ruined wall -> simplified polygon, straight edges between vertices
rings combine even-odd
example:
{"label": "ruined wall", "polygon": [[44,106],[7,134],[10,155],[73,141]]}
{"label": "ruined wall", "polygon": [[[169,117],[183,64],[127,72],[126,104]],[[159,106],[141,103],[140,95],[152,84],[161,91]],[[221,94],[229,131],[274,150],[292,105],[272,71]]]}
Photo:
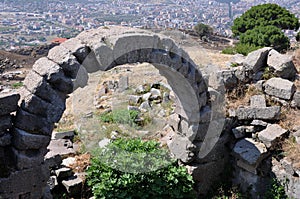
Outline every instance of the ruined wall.
{"label": "ruined wall", "polygon": [[[87,83],[89,73],[108,70],[116,66],[128,63],[147,62],[153,64],[168,81],[177,97],[176,110],[177,115],[175,119],[179,123],[174,128],[178,133],[173,139],[170,148],[171,152],[184,163],[190,165],[192,170],[221,168],[226,160],[224,155],[217,156],[213,155],[206,160],[202,160],[211,150],[218,140],[223,127],[224,119],[221,112],[217,113],[219,108],[212,109],[213,100],[209,100],[209,93],[205,80],[195,64],[184,51],[175,44],[171,39],[142,30],[119,27],[110,27],[87,31],[50,50],[47,57],[43,57],[36,61],[33,67],[24,80],[24,87],[18,91],[18,94],[5,94],[0,96],[0,113],[1,117],[0,130],[0,155],[1,167],[7,174],[0,177],[0,198],[47,198],[47,188],[46,183],[49,177],[49,171],[48,166],[44,159],[55,123],[59,121],[65,109],[65,103],[67,96],[79,87],[84,87]],[[218,99],[219,92],[211,89],[211,95]],[[211,127],[211,134],[206,134],[213,120],[217,121]],[[211,171],[213,178],[206,178],[209,182],[219,174]]]}

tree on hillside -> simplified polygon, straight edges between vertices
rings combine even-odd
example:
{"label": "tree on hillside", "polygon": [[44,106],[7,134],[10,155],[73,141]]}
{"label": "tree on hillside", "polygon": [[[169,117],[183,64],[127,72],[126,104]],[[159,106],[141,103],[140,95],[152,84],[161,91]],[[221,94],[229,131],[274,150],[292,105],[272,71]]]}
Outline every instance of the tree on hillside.
{"label": "tree on hillside", "polygon": [[251,8],[242,15],[234,20],[234,23],[232,27],[232,32],[237,36],[238,36],[247,31],[253,29],[258,26],[265,26],[272,25],[277,27],[281,29],[298,30],[299,28],[299,21],[295,16],[295,15],[290,13],[289,11],[284,8],[283,8],[276,4],[272,4],[268,3],[270,4],[263,4],[251,7]]}
{"label": "tree on hillside", "polygon": [[285,50],[290,46],[290,42],[288,37],[284,35],[284,33],[278,28],[274,26],[258,26],[251,30],[246,31],[245,33],[240,36],[240,43],[244,44],[257,46],[262,47],[266,46],[271,47],[279,51]]}
{"label": "tree on hillside", "polygon": [[208,36],[212,34],[213,32],[213,28],[208,25],[202,23],[198,23],[194,28],[195,31],[201,39],[205,36]]}

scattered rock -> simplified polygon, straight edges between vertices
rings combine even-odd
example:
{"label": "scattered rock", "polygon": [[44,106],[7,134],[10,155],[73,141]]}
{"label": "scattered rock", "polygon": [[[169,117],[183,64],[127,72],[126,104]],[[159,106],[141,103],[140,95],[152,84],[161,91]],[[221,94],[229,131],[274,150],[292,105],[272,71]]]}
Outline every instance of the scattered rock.
{"label": "scattered rock", "polygon": [[268,66],[274,70],[274,74],[278,77],[280,77],[286,79],[292,80],[294,79],[296,74],[297,74],[297,71],[293,62],[293,58],[292,56],[280,54],[280,53],[273,49],[269,52],[267,62]]}
{"label": "scattered rock", "polygon": [[243,65],[247,68],[251,70],[255,73],[256,73],[260,71],[264,69],[263,68],[267,66],[267,60],[268,54],[272,49],[273,48],[266,47],[265,48],[259,49],[248,54],[246,58],[243,63]]}
{"label": "scattered rock", "polygon": [[141,104],[142,100],[142,97],[140,96],[134,95],[130,95],[128,96],[129,104],[132,105],[137,105]]}
{"label": "scattered rock", "polygon": [[77,177],[73,178],[71,178],[67,180],[63,180],[62,183],[63,185],[66,189],[69,194],[69,195],[74,196],[80,193],[81,193],[82,186],[83,184],[83,180],[81,178]]}
{"label": "scattered rock", "polygon": [[102,139],[104,140],[99,141],[98,145],[100,148],[104,148],[112,141],[110,139],[106,138]]}
{"label": "scattered rock", "polygon": [[299,91],[295,92],[295,93],[293,97],[293,102],[294,102],[296,107],[300,108],[300,91]]}
{"label": "scattered rock", "polygon": [[249,120],[253,119],[272,120],[276,120],[280,119],[280,110],[281,110],[280,106],[271,106],[273,107],[268,107],[262,108],[252,107],[238,108],[236,111],[236,117],[240,120]]}
{"label": "scattered rock", "polygon": [[236,157],[241,160],[239,166],[252,173],[256,173],[256,169],[267,153],[267,149],[264,144],[257,142],[250,138],[246,138],[237,142],[234,147],[233,151]]}
{"label": "scattered rock", "polygon": [[250,124],[250,125],[257,126],[265,127],[269,124],[268,123],[261,120],[253,120]]}
{"label": "scattered rock", "polygon": [[268,80],[267,80],[264,85],[265,90],[264,90],[266,94],[277,97],[282,99],[289,100],[293,97],[292,96],[296,90],[296,88],[294,84],[290,81],[285,79],[277,78],[272,78]]}
{"label": "scattered rock", "polygon": [[271,124],[267,126],[267,128],[258,133],[258,137],[260,141],[261,141],[269,148],[275,145],[287,132],[288,131],[282,128],[277,124]]}
{"label": "scattered rock", "polygon": [[248,134],[254,133],[255,131],[255,127],[253,126],[238,126],[240,127],[233,128],[232,131],[236,139],[242,138],[246,136]]}
{"label": "scattered rock", "polygon": [[64,167],[56,170],[55,169],[55,173],[58,179],[60,180],[65,179],[73,175],[73,173],[71,169],[69,168]]}
{"label": "scattered rock", "polygon": [[118,88],[119,92],[122,92],[128,89],[129,87],[129,80],[128,76],[123,76],[119,79]]}
{"label": "scattered rock", "polygon": [[266,107],[266,100],[264,95],[253,95],[255,96],[251,96],[250,103],[251,103],[250,106],[253,107]]}

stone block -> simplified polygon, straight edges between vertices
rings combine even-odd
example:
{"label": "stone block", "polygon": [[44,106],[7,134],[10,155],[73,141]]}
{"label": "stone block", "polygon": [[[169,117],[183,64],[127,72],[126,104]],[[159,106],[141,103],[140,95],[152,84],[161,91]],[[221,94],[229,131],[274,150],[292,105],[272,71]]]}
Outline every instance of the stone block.
{"label": "stone block", "polygon": [[118,85],[119,86],[118,90],[121,92],[122,92],[128,89],[129,87],[129,80],[128,76],[123,76],[121,77],[120,77]]}
{"label": "stone block", "polygon": [[55,170],[55,173],[58,179],[61,180],[66,179],[72,176],[73,174],[73,172],[70,168],[65,167]]}
{"label": "stone block", "polygon": [[50,50],[48,54],[48,58],[56,63],[61,66],[64,71],[66,76],[73,78],[76,78],[78,70],[79,70],[80,66],[75,56],[71,54],[71,52],[66,48],[62,46],[56,46]]}
{"label": "stone block", "polygon": [[32,114],[33,114],[44,117],[45,119],[46,117],[49,122],[55,122],[55,123],[59,121],[65,109],[65,106],[61,106],[58,104],[50,103],[31,93],[26,89],[24,87],[20,92],[22,97],[21,106],[22,109]]}
{"label": "stone block", "polygon": [[49,170],[46,166],[35,165],[31,168],[29,168],[25,170],[17,171],[12,172],[11,175],[7,178],[0,178],[0,197],[7,198],[22,198],[25,194],[30,198],[42,198],[44,190],[47,185],[47,180],[49,179],[49,175],[50,171]]}
{"label": "stone block", "polygon": [[264,95],[253,95],[255,96],[251,96],[250,102],[250,106],[253,107],[260,107],[264,108],[262,107],[267,107],[266,104],[266,100]]}
{"label": "stone block", "polygon": [[250,107],[238,108],[235,113],[236,113],[236,117],[240,120],[251,120],[255,119],[268,120],[279,120],[280,118],[280,113],[281,109],[280,106],[273,106],[271,107],[260,108],[256,107]]}
{"label": "stone block", "polygon": [[267,65],[271,68],[273,69],[274,73],[277,77],[281,77],[281,78],[293,80],[294,79],[296,74],[297,74],[297,71],[293,62],[293,58],[291,55],[287,55],[281,54],[275,50],[273,49],[269,52],[268,56]]}
{"label": "stone block", "polygon": [[12,136],[13,134],[13,145],[16,149],[20,150],[39,149],[43,147],[47,147],[50,141],[50,136],[38,135],[29,133],[25,131],[15,128],[13,130]]}
{"label": "stone block", "polygon": [[188,173],[192,175],[194,180],[196,183],[196,190],[201,194],[207,194],[207,192],[211,189],[212,185],[220,180],[220,176],[223,172],[225,166],[227,163],[228,165],[226,157],[217,161],[200,164],[194,164],[186,166],[188,171]]}
{"label": "stone block", "polygon": [[46,165],[50,168],[52,169],[57,168],[62,164],[62,159],[60,155],[58,154],[53,154],[47,153],[45,156],[44,160]]}
{"label": "stone block", "polygon": [[[243,162],[248,164],[255,167],[255,169],[266,156],[267,154],[267,149],[264,144],[257,142],[250,138],[244,138],[236,143],[233,149],[234,154],[239,161],[240,158]],[[247,167],[242,167],[246,170],[249,168]],[[243,166],[245,164],[240,164],[240,166]]]}
{"label": "stone block", "polygon": [[19,94],[15,93],[0,93],[0,116],[7,115],[8,115],[13,112],[17,110],[17,107],[18,101],[20,98]]}
{"label": "stone block", "polygon": [[294,102],[296,107],[300,108],[300,91],[299,91],[295,92],[295,93],[293,97],[293,102]]}
{"label": "stone block", "polygon": [[272,50],[272,48],[266,47],[265,48],[259,49],[248,54],[246,58],[243,62],[243,66],[250,70],[251,70],[255,73],[257,73],[259,71],[263,70],[263,69],[267,64],[268,53]]}
{"label": "stone block", "polygon": [[48,102],[60,107],[65,107],[65,105],[66,95],[60,92],[53,89],[49,83],[42,77],[38,74],[33,71],[30,71],[27,75],[24,81],[24,84],[27,89],[33,94],[43,99]]}
{"label": "stone block", "polygon": [[6,133],[0,136],[0,147],[4,147],[10,145],[11,143],[12,136],[8,133]]}
{"label": "stone block", "polygon": [[82,189],[83,184],[83,180],[79,177],[73,177],[75,178],[71,178],[67,180],[63,180],[62,183],[63,185],[66,189],[68,193],[72,196],[74,196],[80,194]]}
{"label": "stone block", "polygon": [[277,124],[271,124],[267,126],[267,128],[258,133],[258,137],[260,141],[261,141],[269,148],[273,146],[277,142],[288,132],[286,129],[284,129]]}
{"label": "stone block", "polygon": [[90,52],[90,49],[78,39],[76,38],[71,38],[61,44],[61,46],[62,46],[67,49],[76,57],[79,62],[79,63],[83,63],[83,62]]}
{"label": "stone block", "polygon": [[14,148],[12,148],[12,153],[13,157],[16,167],[18,170],[29,169],[36,166],[41,165],[44,161],[44,156],[46,152],[47,151],[43,149],[39,150],[30,150],[20,151]]}
{"label": "stone block", "polygon": [[232,133],[233,133],[235,138],[237,139],[245,137],[248,133],[248,135],[254,133],[255,131],[255,127],[253,126],[239,126],[237,127],[232,129]]}
{"label": "stone block", "polygon": [[58,132],[54,131],[52,134],[52,138],[50,139],[73,139],[75,135],[75,132],[74,131],[70,131]]}
{"label": "stone block", "polygon": [[11,116],[9,115],[5,115],[7,116],[0,116],[0,137],[5,131],[6,133],[6,130],[11,128],[12,126]]}
{"label": "stone block", "polygon": [[21,109],[20,108],[17,112],[16,117],[14,120],[15,127],[28,132],[32,133],[45,135],[50,136],[54,127],[54,124],[50,122],[45,118],[32,114]]}
{"label": "stone block", "polygon": [[172,153],[174,154],[176,158],[181,160],[182,162],[186,163],[190,162],[194,159],[195,155],[194,153],[196,149],[196,146],[186,137],[175,135],[172,139],[172,140],[168,146],[171,152]]}
{"label": "stone block", "polygon": [[277,97],[281,99],[287,100],[291,100],[291,99],[293,95],[296,90],[294,83],[288,80],[279,78],[272,78],[268,80],[267,80],[264,85],[265,90],[264,90],[266,94]]}
{"label": "stone block", "polygon": [[73,83],[71,78],[66,77],[61,67],[56,63],[52,61],[45,57],[38,59],[33,66],[33,70],[46,79],[52,86],[56,88],[60,91],[67,94],[72,92],[73,90]]}

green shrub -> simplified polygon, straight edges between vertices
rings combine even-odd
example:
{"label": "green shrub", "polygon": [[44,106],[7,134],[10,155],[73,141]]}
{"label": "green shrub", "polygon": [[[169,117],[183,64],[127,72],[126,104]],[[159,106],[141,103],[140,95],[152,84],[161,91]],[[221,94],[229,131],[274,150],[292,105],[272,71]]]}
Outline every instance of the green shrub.
{"label": "green shrub", "polygon": [[104,148],[97,151],[91,161],[91,165],[87,170],[87,183],[92,189],[93,193],[96,198],[107,199],[125,198],[138,199],[142,198],[147,199],[157,198],[161,199],[168,198],[195,198],[193,194],[193,182],[192,178],[187,172],[185,167],[179,166],[177,165],[176,161],[170,158],[167,150],[159,148],[159,143],[152,141],[147,141],[145,142],[139,139],[118,139],[109,144]]}
{"label": "green shrub", "polygon": [[137,125],[136,120],[138,118],[139,114],[139,112],[135,110],[119,109],[121,110],[117,110],[110,112],[101,114],[99,117],[102,122],[111,123],[127,124],[131,126],[135,126]]}
{"label": "green shrub", "polygon": [[225,54],[233,54],[231,55],[238,54],[242,54],[246,56],[247,55],[251,52],[261,48],[260,46],[254,46],[254,45],[238,43],[239,44],[235,44],[237,45],[233,47],[229,47],[222,50],[222,53]]}
{"label": "green shrub", "polygon": [[288,199],[288,198],[285,192],[284,185],[282,185],[286,183],[283,183],[283,184],[276,179],[272,179],[272,180],[271,184],[264,197],[266,199]]}
{"label": "green shrub", "polygon": [[23,82],[17,82],[12,84],[12,88],[17,89],[23,86]]}

